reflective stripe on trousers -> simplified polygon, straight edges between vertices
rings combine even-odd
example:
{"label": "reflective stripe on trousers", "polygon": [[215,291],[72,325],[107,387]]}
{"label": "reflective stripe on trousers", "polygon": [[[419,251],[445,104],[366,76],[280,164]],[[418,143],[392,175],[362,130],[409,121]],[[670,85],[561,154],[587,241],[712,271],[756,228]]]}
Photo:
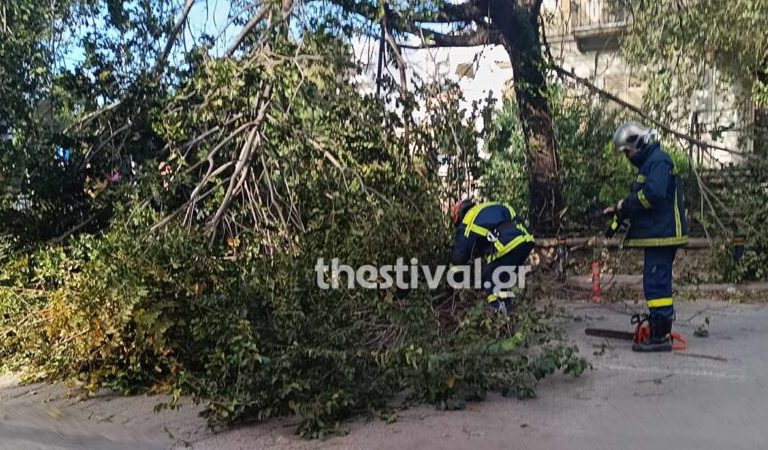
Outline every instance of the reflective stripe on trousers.
{"label": "reflective stripe on trousers", "polygon": [[647,247],[644,251],[643,284],[644,294],[651,316],[671,317],[674,315],[672,279],[672,270],[677,248],[673,246],[666,247]]}

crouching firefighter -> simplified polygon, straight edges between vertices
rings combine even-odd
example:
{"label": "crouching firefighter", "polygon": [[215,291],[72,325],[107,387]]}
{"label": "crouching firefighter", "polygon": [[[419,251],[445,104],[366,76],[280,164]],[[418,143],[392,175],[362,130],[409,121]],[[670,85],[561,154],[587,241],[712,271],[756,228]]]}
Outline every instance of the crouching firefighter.
{"label": "crouching firefighter", "polygon": [[534,237],[528,232],[522,219],[511,206],[497,202],[490,202],[475,204],[472,200],[465,199],[457,203],[453,210],[453,221],[456,227],[455,238],[451,254],[451,266],[466,264],[476,258],[482,258],[482,282],[490,308],[502,314],[511,312],[512,302],[512,293],[501,289],[510,285],[511,278],[516,269],[524,264],[534,246]]}
{"label": "crouching firefighter", "polygon": [[624,246],[644,248],[643,286],[644,294],[650,314],[649,319],[650,332],[646,340],[633,344],[633,350],[643,352],[672,351],[671,333],[674,316],[672,281],[672,270],[677,248],[688,242],[687,229],[683,203],[682,185],[670,156],[663,151],[656,138],[656,132],[634,122],[628,122],[618,128],[613,137],[614,150],[623,153],[639,171],[627,197],[619,201],[614,211],[620,219],[630,221]]}

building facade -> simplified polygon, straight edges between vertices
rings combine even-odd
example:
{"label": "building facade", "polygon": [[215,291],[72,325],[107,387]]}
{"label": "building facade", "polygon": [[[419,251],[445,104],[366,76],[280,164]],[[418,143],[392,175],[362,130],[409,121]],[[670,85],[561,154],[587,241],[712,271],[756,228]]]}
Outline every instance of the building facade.
{"label": "building facade", "polygon": [[[641,63],[627,61],[620,52],[621,39],[628,27],[631,17],[627,11],[609,0],[545,0],[542,7],[547,17],[545,32],[552,55],[561,67],[589,80],[596,86],[633,105],[641,106],[646,87],[637,72],[642,67]],[[702,88],[690,95],[675,96],[672,85],[674,102],[667,109],[675,119],[670,125],[678,131],[692,136],[702,141],[736,151],[747,152],[753,150],[750,136],[746,131],[754,121],[755,112],[746,89],[738,83],[719,84],[717,68],[706,68],[704,78],[700,83]],[[726,151],[690,146],[689,150],[693,159],[701,165],[719,167],[739,162],[739,157]]]}
{"label": "building facade", "polygon": [[[642,65],[625,60],[620,50],[622,37],[627,31],[631,17],[624,9],[610,6],[615,3],[609,0],[544,0],[542,10],[545,17],[543,35],[552,56],[562,68],[590,81],[595,86],[641,108],[646,87],[637,72]],[[742,100],[749,97],[748,91],[735,82],[725,86],[718,82],[717,69],[711,68],[704,71],[706,75],[701,84],[703,88],[690,95],[671,96],[675,99],[667,109],[674,119],[670,126],[680,132],[693,136],[701,141],[741,152],[750,152],[753,146],[747,131],[754,122],[755,112],[751,102]],[[513,74],[508,55],[502,47],[489,45],[467,48],[437,48],[402,51],[408,66],[408,78],[436,81],[449,79],[458,83],[468,106],[475,100],[481,100],[490,96],[499,99],[512,92]],[[739,162],[739,158],[729,152],[686,144],[693,159],[702,166],[719,167]],[[358,57],[366,71],[361,78],[365,90],[373,91],[375,87],[378,42],[368,42],[356,46]],[[396,77],[396,68],[385,68]]]}

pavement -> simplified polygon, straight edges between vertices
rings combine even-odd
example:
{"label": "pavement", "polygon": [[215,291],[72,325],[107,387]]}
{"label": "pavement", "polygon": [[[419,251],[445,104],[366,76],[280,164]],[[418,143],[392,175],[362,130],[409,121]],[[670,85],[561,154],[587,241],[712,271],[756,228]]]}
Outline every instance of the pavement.
{"label": "pavement", "polygon": [[[395,424],[357,419],[347,424],[350,434],[321,441],[305,441],[294,435],[296,418],[283,419],[211,433],[193,405],[184,405],[180,410],[152,412],[158,397],[123,397],[108,395],[85,401],[67,397],[62,385],[17,386],[13,377],[0,377],[0,449],[89,449],[110,450],[182,448],[223,450],[269,448],[306,449],[476,449],[583,450],[621,449],[728,450],[768,448],[768,315],[768,306],[700,302],[679,302],[676,329],[689,339],[688,350],[666,354],[639,354],[631,352],[629,342],[585,336],[584,329],[590,327],[630,330],[629,315],[631,308],[622,305],[568,304],[564,315],[558,318],[568,337],[576,343],[595,368],[581,377],[559,376],[547,379],[538,387],[538,398],[522,401],[494,396],[456,412],[437,411],[426,406],[401,412]],[[709,318],[709,338],[695,338],[692,331]]]}

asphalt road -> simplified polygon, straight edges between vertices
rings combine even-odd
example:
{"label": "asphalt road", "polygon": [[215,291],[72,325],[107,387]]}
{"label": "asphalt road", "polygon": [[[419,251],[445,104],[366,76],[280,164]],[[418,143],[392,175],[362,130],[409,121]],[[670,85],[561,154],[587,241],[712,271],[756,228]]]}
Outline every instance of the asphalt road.
{"label": "asphalt road", "polygon": [[[88,449],[111,450],[181,448],[205,449],[302,448],[385,449],[474,449],[587,450],[616,449],[711,450],[768,449],[768,307],[722,303],[680,302],[676,327],[689,339],[689,350],[667,354],[637,354],[630,351],[630,343],[585,336],[585,327],[629,329],[629,318],[623,308],[578,304],[568,305],[568,316],[560,319],[568,335],[574,340],[596,368],[581,378],[559,377],[547,380],[539,387],[537,399],[522,401],[492,396],[487,401],[470,405],[465,411],[441,412],[425,406],[401,413],[397,422],[388,425],[380,421],[352,421],[348,435],[321,441],[304,441],[293,435],[294,420],[281,420],[212,434],[189,404],[178,411],[151,412],[158,398],[105,396],[84,402],[66,397],[62,386],[15,386],[12,377],[0,378],[0,449]],[[708,338],[694,338],[693,329],[708,316],[711,322]]]}

